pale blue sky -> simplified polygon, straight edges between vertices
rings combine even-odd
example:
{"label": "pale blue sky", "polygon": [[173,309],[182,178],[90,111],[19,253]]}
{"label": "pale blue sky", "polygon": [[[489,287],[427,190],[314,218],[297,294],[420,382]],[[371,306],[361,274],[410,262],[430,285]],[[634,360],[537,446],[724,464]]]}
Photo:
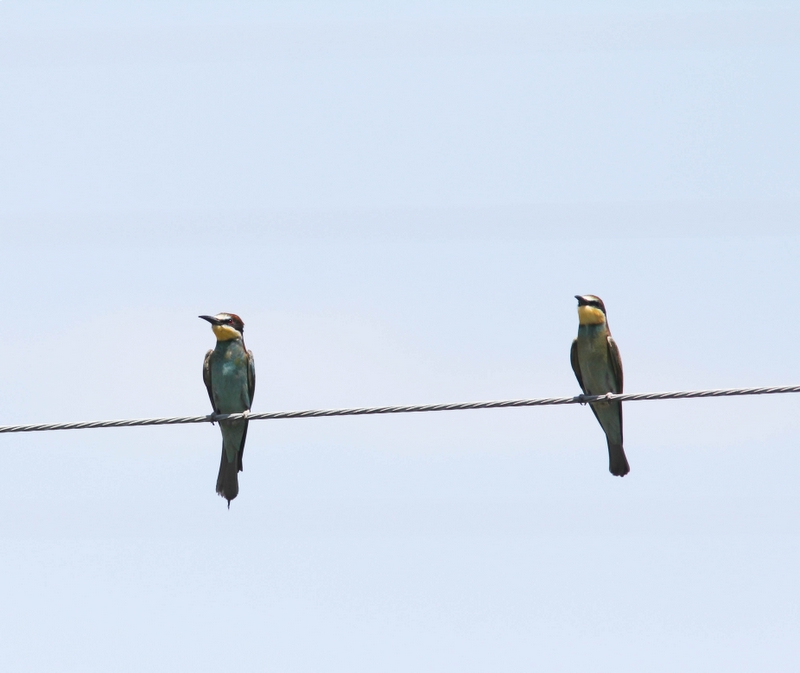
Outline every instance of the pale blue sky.
{"label": "pale blue sky", "polygon": [[[0,277],[6,289],[0,333],[0,423],[201,414],[209,410],[200,364],[214,337],[197,315],[232,310],[243,317],[259,375],[254,411],[577,394],[567,352],[577,329],[574,294],[595,292],[605,300],[630,392],[800,383],[797,301],[800,209],[800,13],[789,3],[664,3],[647,12],[637,3],[18,3],[0,1]],[[220,447],[219,429],[205,425],[0,436],[6,484],[0,499],[0,648],[9,671],[143,671],[787,671],[800,664],[799,398],[783,397],[626,404],[624,433],[632,472],[622,480],[609,476],[604,436],[588,408],[567,407],[370,418],[253,422],[238,496],[229,512],[214,490]]]}

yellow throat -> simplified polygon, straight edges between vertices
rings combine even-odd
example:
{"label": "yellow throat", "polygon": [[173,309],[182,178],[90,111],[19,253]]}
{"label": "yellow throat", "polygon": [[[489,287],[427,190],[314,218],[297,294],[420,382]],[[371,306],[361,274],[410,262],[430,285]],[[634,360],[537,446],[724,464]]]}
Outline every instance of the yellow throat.
{"label": "yellow throat", "polygon": [[590,306],[578,306],[579,323],[582,325],[589,325],[602,324],[606,322],[605,314],[600,309]]}
{"label": "yellow throat", "polygon": [[241,334],[235,329],[228,325],[212,325],[212,329],[218,341],[226,341],[241,338]]}

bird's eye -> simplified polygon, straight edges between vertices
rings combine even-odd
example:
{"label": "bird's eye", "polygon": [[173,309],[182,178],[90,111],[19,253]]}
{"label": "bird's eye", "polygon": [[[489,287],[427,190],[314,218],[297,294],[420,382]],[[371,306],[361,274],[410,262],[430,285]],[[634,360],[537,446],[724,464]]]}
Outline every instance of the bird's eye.
{"label": "bird's eye", "polygon": [[228,325],[232,324],[232,319],[228,318],[223,321],[225,325],[226,324]]}

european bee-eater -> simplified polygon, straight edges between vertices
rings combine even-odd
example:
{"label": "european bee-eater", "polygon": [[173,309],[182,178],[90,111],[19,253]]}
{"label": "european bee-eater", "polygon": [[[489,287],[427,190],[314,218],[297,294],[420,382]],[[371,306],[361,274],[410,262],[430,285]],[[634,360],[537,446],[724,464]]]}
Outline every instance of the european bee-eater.
{"label": "european bee-eater", "polygon": [[[203,315],[199,317],[211,323],[217,342],[215,348],[206,354],[203,367],[203,377],[214,412],[218,414],[238,413],[250,410],[255,390],[255,378],[254,359],[251,351],[246,350],[243,338],[244,323],[238,315],[226,313],[220,313],[214,316]],[[219,421],[223,442],[221,460],[215,491],[229,502],[238,496],[238,472],[243,471],[242,458],[248,427],[248,420]]]}
{"label": "european bee-eater", "polygon": [[[623,390],[623,372],[619,350],[610,333],[603,301],[594,295],[575,296],[578,301],[579,328],[577,338],[573,341],[571,351],[571,364],[583,393],[587,395],[620,394]],[[606,436],[609,454],[609,471],[616,476],[625,476],[630,470],[623,446],[622,404],[617,401],[600,401],[589,403]]]}

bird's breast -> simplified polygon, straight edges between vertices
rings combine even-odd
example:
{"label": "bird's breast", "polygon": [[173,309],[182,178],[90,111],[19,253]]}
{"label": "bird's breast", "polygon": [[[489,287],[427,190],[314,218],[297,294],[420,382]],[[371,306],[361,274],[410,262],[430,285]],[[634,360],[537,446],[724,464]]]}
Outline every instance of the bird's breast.
{"label": "bird's breast", "polygon": [[223,363],[221,370],[222,375],[228,377],[235,376],[239,373],[241,369],[241,365],[235,361],[228,361]]}
{"label": "bird's breast", "polygon": [[211,363],[211,374],[213,394],[219,410],[223,413],[229,413],[243,411],[250,407],[246,354],[240,342],[233,341],[219,343]]}
{"label": "bird's breast", "polygon": [[609,357],[609,351],[607,338],[609,333],[604,329],[586,329],[582,326],[579,331],[577,343],[578,357],[583,382],[588,394],[603,394],[615,390],[616,384]]}

